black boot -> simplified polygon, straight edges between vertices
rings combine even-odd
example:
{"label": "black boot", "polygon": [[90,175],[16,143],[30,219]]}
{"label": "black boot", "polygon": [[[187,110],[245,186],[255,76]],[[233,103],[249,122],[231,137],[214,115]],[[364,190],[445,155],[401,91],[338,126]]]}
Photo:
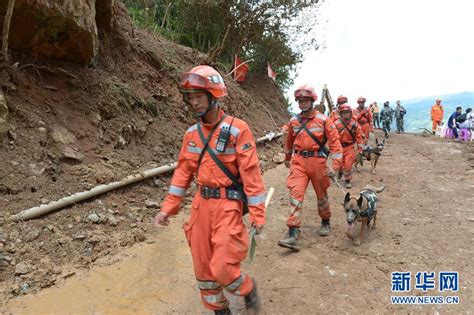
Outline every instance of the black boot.
{"label": "black boot", "polygon": [[214,313],[217,315],[232,315],[232,314],[229,308],[224,308],[226,309],[218,310],[214,310]]}
{"label": "black boot", "polygon": [[248,295],[244,297],[246,308],[247,310],[251,312],[251,314],[258,314],[261,305],[260,304],[260,300],[257,292],[257,288],[256,283],[254,279],[252,279],[253,285],[253,289]]}
{"label": "black boot", "polygon": [[290,227],[292,228],[289,228],[288,238],[278,241],[278,245],[282,247],[288,248],[294,251],[298,251],[299,249],[297,246],[300,233],[299,229],[294,227]]}
{"label": "black boot", "polygon": [[318,232],[320,236],[328,236],[330,233],[331,229],[330,224],[330,220],[328,219],[324,220],[322,220],[321,226]]}

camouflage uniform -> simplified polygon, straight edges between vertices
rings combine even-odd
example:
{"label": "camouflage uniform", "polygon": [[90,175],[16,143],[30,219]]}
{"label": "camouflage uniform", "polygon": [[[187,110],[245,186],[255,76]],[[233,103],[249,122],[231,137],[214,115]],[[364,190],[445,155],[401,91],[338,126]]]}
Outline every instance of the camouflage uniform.
{"label": "camouflage uniform", "polygon": [[388,106],[384,106],[380,114],[380,121],[381,119],[383,125],[383,129],[385,133],[386,138],[387,137],[391,129],[390,126],[393,120],[393,109]]}
{"label": "camouflage uniform", "polygon": [[402,106],[400,105],[396,107],[395,112],[395,116],[397,128],[397,133],[404,132],[404,116],[406,113],[406,109]]}

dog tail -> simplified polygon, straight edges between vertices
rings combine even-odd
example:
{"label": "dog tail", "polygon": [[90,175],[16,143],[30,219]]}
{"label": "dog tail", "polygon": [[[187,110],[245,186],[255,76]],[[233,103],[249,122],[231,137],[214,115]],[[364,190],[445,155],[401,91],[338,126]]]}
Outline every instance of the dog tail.
{"label": "dog tail", "polygon": [[374,186],[370,185],[367,185],[364,189],[372,190],[373,191],[377,193],[379,193],[383,191],[384,191],[385,187],[384,185],[383,185],[379,187]]}

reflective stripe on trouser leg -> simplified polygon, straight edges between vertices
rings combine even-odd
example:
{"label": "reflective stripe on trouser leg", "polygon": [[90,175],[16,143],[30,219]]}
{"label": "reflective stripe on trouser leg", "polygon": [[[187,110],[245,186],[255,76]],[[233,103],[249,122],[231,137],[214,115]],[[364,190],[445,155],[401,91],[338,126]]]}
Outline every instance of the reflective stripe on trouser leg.
{"label": "reflective stripe on trouser leg", "polygon": [[302,201],[298,201],[297,199],[290,197],[290,201],[291,207],[289,215],[287,222],[287,226],[290,227],[300,227],[301,223],[300,217],[302,209],[303,203]]}
{"label": "reflective stripe on trouser leg", "polygon": [[[225,287],[226,290],[231,293],[238,296],[242,296],[247,295],[252,291],[253,287],[253,283],[250,277],[246,275],[241,275],[234,281]],[[241,293],[244,292],[244,294]]]}
{"label": "reflective stripe on trouser leg", "polygon": [[211,310],[219,310],[227,308],[229,305],[229,303],[227,299],[224,295],[222,287],[218,289],[201,289],[200,291],[202,303],[203,303],[205,307]]}

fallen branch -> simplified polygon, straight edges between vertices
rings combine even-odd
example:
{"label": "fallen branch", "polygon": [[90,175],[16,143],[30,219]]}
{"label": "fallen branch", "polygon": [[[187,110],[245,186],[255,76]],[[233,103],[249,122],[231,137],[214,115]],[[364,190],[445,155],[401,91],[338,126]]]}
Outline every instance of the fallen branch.
{"label": "fallen branch", "polygon": [[72,78],[77,79],[78,79],[78,77],[64,69],[60,68],[55,68],[53,69],[46,66],[39,66],[32,64],[26,64],[22,66],[17,69],[22,70],[26,68],[31,67],[36,70],[45,70],[50,72],[51,73],[60,72]]}

